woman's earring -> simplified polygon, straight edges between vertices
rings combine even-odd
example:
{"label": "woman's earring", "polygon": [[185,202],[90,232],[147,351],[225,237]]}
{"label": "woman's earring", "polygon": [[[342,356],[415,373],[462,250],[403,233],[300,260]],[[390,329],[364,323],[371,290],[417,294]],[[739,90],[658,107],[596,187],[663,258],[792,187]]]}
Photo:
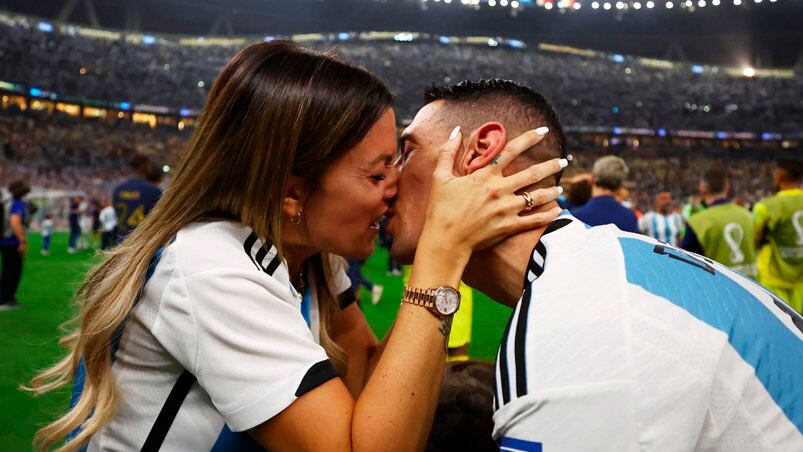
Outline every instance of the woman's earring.
{"label": "woman's earring", "polygon": [[289,222],[292,224],[300,224],[302,216],[303,211],[303,207],[299,207],[294,217],[290,218]]}

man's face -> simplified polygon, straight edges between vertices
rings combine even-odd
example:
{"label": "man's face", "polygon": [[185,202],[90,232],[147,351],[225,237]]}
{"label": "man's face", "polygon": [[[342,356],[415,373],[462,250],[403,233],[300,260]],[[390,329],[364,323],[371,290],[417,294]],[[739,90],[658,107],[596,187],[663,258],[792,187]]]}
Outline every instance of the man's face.
{"label": "man's face", "polygon": [[426,215],[428,198],[431,189],[432,177],[440,147],[447,140],[452,129],[458,124],[448,124],[443,120],[446,107],[444,101],[435,101],[425,106],[418,112],[413,121],[402,134],[402,164],[399,176],[397,197],[389,213],[390,217],[386,229],[393,237],[391,252],[393,259],[403,264],[412,264],[418,240],[422,231]]}

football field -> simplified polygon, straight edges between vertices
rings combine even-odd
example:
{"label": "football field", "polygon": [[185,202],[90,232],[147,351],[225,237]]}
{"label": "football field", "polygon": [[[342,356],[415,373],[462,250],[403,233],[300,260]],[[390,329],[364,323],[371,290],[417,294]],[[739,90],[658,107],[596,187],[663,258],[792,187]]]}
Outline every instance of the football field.
{"label": "football field", "polygon": [[[65,410],[69,397],[69,388],[63,388],[57,392],[34,398],[31,394],[20,390],[19,386],[28,382],[38,369],[45,367],[63,355],[63,349],[58,345],[59,325],[70,318],[74,312],[72,297],[86,271],[95,260],[91,252],[67,255],[67,236],[64,232],[54,235],[49,256],[40,256],[41,236],[33,235],[29,238],[30,248],[25,260],[23,278],[17,296],[21,305],[19,309],[0,312],[0,421],[0,443],[3,451],[31,451],[31,439],[36,429]],[[386,276],[386,251],[378,247],[376,253],[365,265],[364,274],[372,281],[385,287],[382,299],[377,305],[370,304],[370,295],[364,291],[362,307],[369,323],[379,338],[383,337],[393,322],[398,308],[402,289],[401,277]],[[480,293],[474,292],[473,335],[470,354],[475,359],[492,361],[511,309],[493,303]]]}

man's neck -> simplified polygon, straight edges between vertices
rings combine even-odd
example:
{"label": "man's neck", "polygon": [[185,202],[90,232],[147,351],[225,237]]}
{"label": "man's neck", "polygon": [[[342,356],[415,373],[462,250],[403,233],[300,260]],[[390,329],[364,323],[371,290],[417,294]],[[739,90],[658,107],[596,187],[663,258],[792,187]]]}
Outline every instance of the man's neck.
{"label": "man's neck", "polygon": [[715,202],[727,199],[727,195],[724,193],[720,193],[718,194],[705,196],[704,195],[703,200],[706,206],[710,206],[714,204]]}
{"label": "man's neck", "polygon": [[594,186],[592,192],[592,197],[611,196],[615,196],[615,194],[612,190],[605,188]]}
{"label": "man's neck", "polygon": [[515,306],[522,294],[525,274],[533,248],[546,230],[546,226],[534,230],[530,230],[510,237],[490,248],[473,254],[466,267],[463,277],[464,282],[470,286],[482,292],[495,301],[511,307]]}

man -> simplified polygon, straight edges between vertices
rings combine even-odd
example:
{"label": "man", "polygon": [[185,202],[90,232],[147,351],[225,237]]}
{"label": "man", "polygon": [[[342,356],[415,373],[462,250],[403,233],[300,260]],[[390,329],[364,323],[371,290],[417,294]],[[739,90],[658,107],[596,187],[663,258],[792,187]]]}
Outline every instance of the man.
{"label": "man", "polygon": [[12,182],[8,188],[11,196],[10,200],[1,203],[4,211],[3,217],[2,234],[0,238],[0,254],[2,258],[2,267],[0,273],[0,310],[10,309],[20,307],[15,295],[21,279],[23,266],[23,257],[27,250],[26,224],[27,220],[27,207],[23,197],[31,191],[26,182],[20,180]]}
{"label": "man", "polygon": [[113,207],[110,199],[103,199],[103,207],[100,211],[98,217],[99,226],[101,230],[101,250],[107,250],[113,247],[115,243],[116,237],[115,231],[117,226],[117,220],[116,213]]}
{"label": "man", "polygon": [[778,193],[757,203],[754,208],[756,223],[756,244],[761,248],[758,259],[759,282],[787,301],[799,312],[803,313],[803,188],[803,161],[784,160],[779,162],[773,173],[774,181]]}
{"label": "man", "polygon": [[621,204],[616,195],[622,190],[624,182],[629,172],[627,165],[621,158],[614,156],[605,156],[595,162],[592,171],[592,198],[584,205],[572,211],[573,215],[585,223],[592,226],[614,224],[623,231],[639,233],[638,221],[635,213]]}
{"label": "man", "polygon": [[[463,276],[467,283],[514,310],[502,340],[496,363],[494,434],[503,450],[594,450],[803,450],[803,384],[803,319],[765,289],[726,268],[638,234],[625,233],[611,225],[591,228],[566,213],[547,227],[512,235],[491,247],[473,254]],[[412,260],[424,220],[438,148],[455,124],[464,127],[464,140],[455,160],[454,174],[464,175],[493,164],[509,138],[540,125],[550,128],[543,140],[505,168],[508,175],[530,164],[565,155],[563,131],[552,107],[535,91],[508,81],[486,80],[430,89],[424,105],[402,136],[398,197],[391,209],[388,229],[394,236],[393,256],[403,263]],[[530,194],[539,187],[527,187]]]}
{"label": "man", "polygon": [[78,252],[78,243],[81,236],[81,232],[80,219],[82,215],[81,207],[84,199],[81,195],[70,198],[68,219],[69,225],[68,254],[74,254]]}
{"label": "man", "polygon": [[674,246],[678,245],[683,226],[683,220],[680,214],[674,211],[674,204],[671,192],[661,192],[655,196],[654,203],[654,210],[647,213],[639,220],[639,228],[641,233],[662,242],[668,243]]}
{"label": "man", "polygon": [[113,201],[118,221],[117,231],[120,242],[137,227],[155,205],[161,196],[162,192],[158,186],[163,174],[162,170],[144,156],[136,156],[131,162],[131,166],[136,173],[135,177],[124,182],[115,188],[113,192]]}
{"label": "man", "polygon": [[727,171],[717,166],[705,172],[699,186],[701,198],[707,207],[704,211],[695,214],[690,217],[680,247],[688,251],[708,257],[752,278],[757,278],[755,243],[755,227],[753,217],[749,211],[733,202],[729,197],[731,187]]}

